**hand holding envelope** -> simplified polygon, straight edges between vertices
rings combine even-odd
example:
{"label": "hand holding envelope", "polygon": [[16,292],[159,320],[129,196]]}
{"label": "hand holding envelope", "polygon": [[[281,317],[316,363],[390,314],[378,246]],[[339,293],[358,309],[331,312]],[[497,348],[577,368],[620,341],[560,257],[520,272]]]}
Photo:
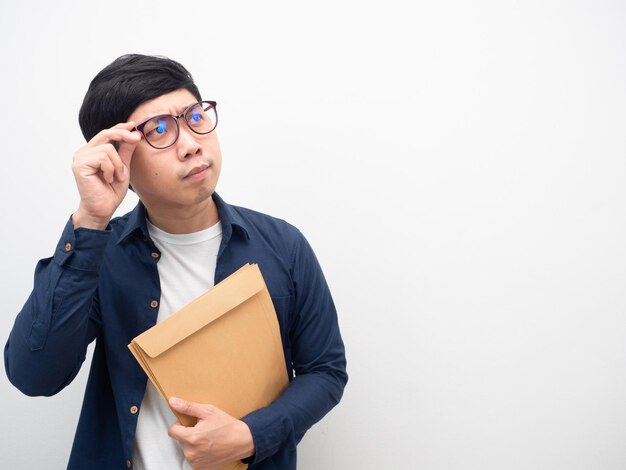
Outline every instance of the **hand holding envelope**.
{"label": "hand holding envelope", "polygon": [[[277,317],[267,288],[257,265],[247,264],[170,317],[133,339],[128,347],[166,402],[173,396],[193,402],[212,405],[238,419],[255,410],[265,406],[277,399],[289,383]],[[183,426],[195,426],[197,417],[187,415],[176,409],[171,408]],[[239,461],[225,468],[246,468]]]}
{"label": "hand holding envelope", "polygon": [[255,453],[253,438],[247,424],[210,405],[195,403],[171,397],[169,403],[171,407],[186,415],[197,417],[198,421],[194,427],[186,427],[178,422],[170,427],[168,433],[170,437],[178,441],[188,464],[194,469],[211,470],[221,470],[225,465],[236,460],[236,464],[226,468],[231,469],[247,467],[239,461]]}

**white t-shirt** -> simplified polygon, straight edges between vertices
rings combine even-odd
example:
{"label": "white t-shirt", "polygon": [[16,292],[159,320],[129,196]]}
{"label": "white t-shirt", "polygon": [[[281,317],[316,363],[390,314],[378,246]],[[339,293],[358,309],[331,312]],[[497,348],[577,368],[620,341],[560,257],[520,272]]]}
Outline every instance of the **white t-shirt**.
{"label": "white t-shirt", "polygon": [[[208,290],[214,283],[217,256],[222,236],[222,228],[220,222],[207,229],[192,234],[171,234],[163,231],[148,222],[148,229],[151,237],[161,252],[161,256],[157,265],[160,280],[161,294],[157,323],[168,317]],[[168,429],[177,419],[154,386],[148,381],[145,393],[139,413],[133,452],[134,468],[138,470],[187,470],[191,468],[184,458],[182,451],[177,442],[168,436]]]}

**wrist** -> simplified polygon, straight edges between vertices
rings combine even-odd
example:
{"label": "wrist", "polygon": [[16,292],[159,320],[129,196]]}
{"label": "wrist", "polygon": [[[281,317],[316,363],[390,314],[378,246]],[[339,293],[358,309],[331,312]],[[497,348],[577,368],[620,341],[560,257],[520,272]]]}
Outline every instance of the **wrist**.
{"label": "wrist", "polygon": [[72,215],[72,222],[74,226],[74,229],[81,228],[85,228],[97,230],[105,230],[109,222],[110,218],[95,217],[86,213],[80,208]]}
{"label": "wrist", "polygon": [[240,459],[247,459],[254,456],[256,451],[252,434],[250,429],[246,423],[240,420],[238,423],[239,428],[240,444]]}

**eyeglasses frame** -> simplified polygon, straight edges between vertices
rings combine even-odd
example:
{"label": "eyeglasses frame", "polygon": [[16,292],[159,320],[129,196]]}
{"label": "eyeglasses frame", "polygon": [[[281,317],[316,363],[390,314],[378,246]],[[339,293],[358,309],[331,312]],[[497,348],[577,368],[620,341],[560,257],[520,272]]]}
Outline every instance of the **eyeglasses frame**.
{"label": "eyeglasses frame", "polygon": [[[174,145],[177,141],[180,135],[180,128],[179,119],[185,116],[188,111],[195,106],[202,103],[207,103],[211,105],[215,112],[215,122],[213,128],[207,132],[199,132],[191,127],[184,118],[185,123],[190,130],[199,135],[206,135],[214,131],[217,126],[218,120],[218,115],[216,105],[217,105],[216,101],[202,100],[191,104],[187,107],[179,115],[162,114],[153,116],[143,121],[132,129],[140,132],[147,143],[152,147],[158,150],[166,149]],[[164,118],[165,117],[172,117],[176,123],[177,133],[175,140],[170,144],[165,147],[158,147],[150,143],[143,130],[146,124],[150,121],[160,118]]]}

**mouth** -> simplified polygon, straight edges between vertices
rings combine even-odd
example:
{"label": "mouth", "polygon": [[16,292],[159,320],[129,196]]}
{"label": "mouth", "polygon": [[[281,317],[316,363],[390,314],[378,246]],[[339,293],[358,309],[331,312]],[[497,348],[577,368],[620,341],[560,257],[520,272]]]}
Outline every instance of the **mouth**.
{"label": "mouth", "polygon": [[207,171],[210,166],[210,165],[206,164],[202,164],[193,168],[187,173],[185,175],[182,179],[197,179],[201,178],[206,175]]}

